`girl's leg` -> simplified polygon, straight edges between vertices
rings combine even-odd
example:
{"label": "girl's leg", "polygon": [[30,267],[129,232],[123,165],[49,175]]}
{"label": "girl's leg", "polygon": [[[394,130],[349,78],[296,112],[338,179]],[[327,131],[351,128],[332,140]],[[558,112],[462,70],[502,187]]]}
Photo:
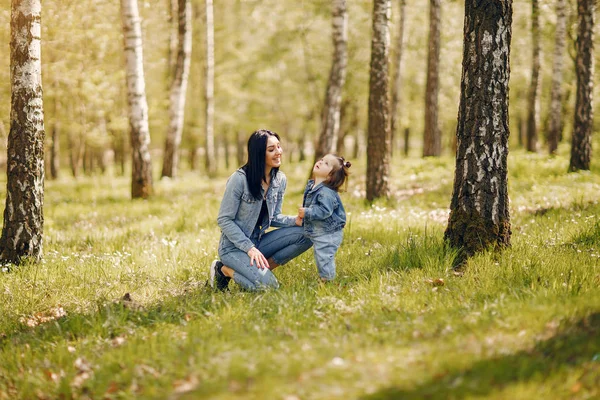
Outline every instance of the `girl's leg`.
{"label": "girl's leg", "polygon": [[296,227],[285,227],[274,230],[267,233],[261,238],[258,248],[268,260],[271,269],[284,264],[306,251],[312,246],[312,242],[304,236],[304,231],[303,227],[294,226]]}
{"label": "girl's leg", "polygon": [[256,266],[250,265],[250,259],[247,254],[238,250],[237,250],[221,255],[221,261],[227,266],[222,267],[222,271],[225,275],[229,276],[244,289],[252,291],[267,288],[278,288],[279,286],[277,280],[271,271],[268,271],[263,275]]}
{"label": "girl's leg", "polygon": [[333,280],[336,275],[335,255],[343,239],[343,231],[334,232],[334,233],[312,238],[314,245],[314,255],[319,275],[323,281]]}

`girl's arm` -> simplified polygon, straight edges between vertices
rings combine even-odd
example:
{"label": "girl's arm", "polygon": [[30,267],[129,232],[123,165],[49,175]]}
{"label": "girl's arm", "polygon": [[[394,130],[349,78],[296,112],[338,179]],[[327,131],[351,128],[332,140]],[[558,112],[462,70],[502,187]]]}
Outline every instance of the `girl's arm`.
{"label": "girl's arm", "polygon": [[217,218],[217,222],[222,231],[229,240],[238,248],[246,253],[254,246],[251,240],[246,236],[238,225],[234,221],[236,215],[238,211],[244,188],[245,178],[242,174],[236,172],[228,180]]}
{"label": "girl's arm", "polygon": [[308,221],[315,220],[323,220],[332,215],[334,211],[337,206],[335,199],[322,193],[319,193],[316,198],[313,204],[309,207],[304,208],[304,219]]}

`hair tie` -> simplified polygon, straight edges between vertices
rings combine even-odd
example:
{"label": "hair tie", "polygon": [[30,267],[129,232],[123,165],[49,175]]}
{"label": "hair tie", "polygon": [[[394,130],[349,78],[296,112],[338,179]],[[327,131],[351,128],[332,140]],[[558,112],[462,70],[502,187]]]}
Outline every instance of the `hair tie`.
{"label": "hair tie", "polygon": [[344,166],[344,167],[349,168],[351,167],[351,163],[349,161],[345,161]]}

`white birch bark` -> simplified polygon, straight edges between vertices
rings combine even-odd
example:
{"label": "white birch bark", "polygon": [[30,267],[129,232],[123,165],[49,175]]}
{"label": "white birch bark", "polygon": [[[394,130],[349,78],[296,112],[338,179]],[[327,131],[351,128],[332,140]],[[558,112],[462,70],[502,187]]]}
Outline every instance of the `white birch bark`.
{"label": "white birch bark", "polygon": [[0,240],[0,261],[18,264],[24,257],[37,261],[41,258],[43,249],[43,232],[44,218],[43,214],[45,169],[44,162],[44,121],[41,67],[41,0],[13,0],[11,4],[11,35],[10,48],[11,94],[10,129],[8,138],[7,157],[7,189],[3,228]]}
{"label": "white birch bark", "polygon": [[214,25],[213,4],[213,0],[206,0],[206,64],[205,87],[205,125],[205,146],[206,154],[205,163],[207,172],[209,176],[213,176],[216,171],[215,142],[214,141],[214,73]]}
{"label": "white birch bark", "polygon": [[166,137],[162,173],[162,177],[175,177],[177,173],[179,161],[179,148],[181,141],[184,119],[184,114],[192,47],[191,2],[188,0],[178,0],[178,40],[176,61],[174,71],[174,77],[172,81],[170,93],[170,122],[168,131]]}
{"label": "white birch bark", "polygon": [[121,13],[123,28],[127,92],[129,111],[129,119],[132,153],[132,198],[148,198],[152,193],[153,189],[152,178],[151,159],[149,150],[150,140],[148,121],[148,107],[146,97],[143,62],[142,37],[140,19],[137,0],[121,0]]}
{"label": "white birch bark", "polygon": [[341,100],[343,86],[345,81],[347,60],[348,22],[348,16],[346,4],[346,0],[332,0],[332,24],[333,58],[321,118],[321,132],[315,154],[315,162],[328,153],[332,153],[336,151],[337,139],[339,133]]}

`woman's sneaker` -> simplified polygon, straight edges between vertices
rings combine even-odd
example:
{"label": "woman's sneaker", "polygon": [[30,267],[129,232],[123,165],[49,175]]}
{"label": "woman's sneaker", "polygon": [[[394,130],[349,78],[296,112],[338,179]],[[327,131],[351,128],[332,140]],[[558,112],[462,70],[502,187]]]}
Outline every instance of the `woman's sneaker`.
{"label": "woman's sneaker", "polygon": [[218,260],[214,260],[210,267],[210,274],[208,283],[213,289],[217,289],[220,291],[225,291],[228,287],[229,282],[231,278],[224,275],[221,270],[223,263]]}

